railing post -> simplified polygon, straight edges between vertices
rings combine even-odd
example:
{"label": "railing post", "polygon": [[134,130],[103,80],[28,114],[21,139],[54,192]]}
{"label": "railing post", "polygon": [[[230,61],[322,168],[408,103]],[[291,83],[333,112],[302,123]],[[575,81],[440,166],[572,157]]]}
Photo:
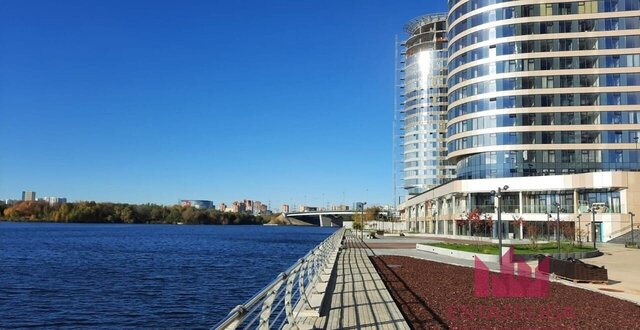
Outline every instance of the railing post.
{"label": "railing post", "polygon": [[262,330],[270,330],[270,323],[271,311],[274,301],[278,295],[279,289],[282,285],[284,281],[283,281],[287,276],[286,272],[280,274],[281,279],[272,289],[272,290],[263,302],[261,311],[260,316],[260,322],[258,328]]}
{"label": "railing post", "polygon": [[[213,329],[233,330],[241,326],[262,329],[269,329],[273,327],[282,327],[285,323],[287,329],[299,329],[297,319],[301,314],[307,317],[318,316],[321,303],[329,279],[326,274],[327,270],[333,263],[344,238],[345,229],[341,228],[322,242],[290,268],[287,272],[281,273],[269,286],[262,290],[253,298],[243,305],[236,306],[225,319],[220,322]],[[253,325],[254,321],[258,321],[259,325]],[[283,312],[286,318],[281,318]]]}
{"label": "railing post", "polygon": [[298,266],[290,273],[287,282],[285,293],[285,310],[287,319],[287,323],[290,325],[290,329],[298,329],[296,320],[293,314],[293,303],[292,305],[293,297],[293,289],[295,280],[295,276],[299,274],[300,266]]}

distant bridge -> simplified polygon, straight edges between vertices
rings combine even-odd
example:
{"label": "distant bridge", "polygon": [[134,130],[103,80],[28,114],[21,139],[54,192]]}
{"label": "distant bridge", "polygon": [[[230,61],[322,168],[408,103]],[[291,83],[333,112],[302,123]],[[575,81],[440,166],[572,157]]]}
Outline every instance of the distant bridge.
{"label": "distant bridge", "polygon": [[282,213],[285,217],[297,219],[313,225],[316,225],[322,227],[342,227],[342,223],[345,217],[350,217],[354,214],[362,212],[360,211],[309,211],[307,212],[300,212]]}

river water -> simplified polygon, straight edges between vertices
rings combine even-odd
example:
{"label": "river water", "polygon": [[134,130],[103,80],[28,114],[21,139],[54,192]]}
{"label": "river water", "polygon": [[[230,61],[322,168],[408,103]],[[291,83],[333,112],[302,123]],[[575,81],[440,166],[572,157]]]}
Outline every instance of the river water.
{"label": "river water", "polygon": [[247,300],[335,230],[331,228],[307,227],[220,226],[134,225],[98,224],[8,223],[0,221],[0,328],[95,328],[106,329],[140,328],[159,329],[163,328],[198,329],[209,328],[226,315],[231,308]]}

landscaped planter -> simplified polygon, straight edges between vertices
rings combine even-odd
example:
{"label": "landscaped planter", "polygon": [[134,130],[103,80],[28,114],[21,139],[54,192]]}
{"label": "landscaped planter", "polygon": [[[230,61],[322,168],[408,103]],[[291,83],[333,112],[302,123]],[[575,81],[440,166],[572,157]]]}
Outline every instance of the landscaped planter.
{"label": "landscaped planter", "polygon": [[552,258],[541,258],[539,263],[546,259],[549,259],[549,273],[553,273],[558,276],[568,279],[577,281],[600,282],[608,282],[608,277],[607,270],[603,267],[599,267],[581,262],[580,260],[560,260]]}
{"label": "landscaped planter", "polygon": [[477,253],[456,250],[444,248],[423,244],[416,244],[416,250],[431,252],[436,254],[443,255],[466,260],[475,260],[475,256],[482,261],[499,262],[498,255]]}
{"label": "landscaped planter", "polygon": [[[431,252],[440,255],[444,255],[456,258],[468,260],[475,260],[475,256],[482,261],[499,262],[498,255],[494,254],[488,254],[469,252],[423,244],[416,244],[416,250]],[[559,254],[558,253],[548,254],[541,253],[531,254],[515,254],[514,256],[519,260],[529,261],[538,260],[540,256],[546,256],[558,259],[566,259],[570,258],[577,259],[583,259],[596,257],[602,255],[601,251],[574,252],[567,252]]]}
{"label": "landscaped planter", "polygon": [[584,259],[596,257],[603,255],[603,253],[597,250],[593,251],[579,252],[556,253],[548,254],[549,253],[529,254],[517,254],[517,256],[522,256],[526,261],[537,260],[540,255],[550,257],[561,260],[565,260],[570,258],[573,259]]}

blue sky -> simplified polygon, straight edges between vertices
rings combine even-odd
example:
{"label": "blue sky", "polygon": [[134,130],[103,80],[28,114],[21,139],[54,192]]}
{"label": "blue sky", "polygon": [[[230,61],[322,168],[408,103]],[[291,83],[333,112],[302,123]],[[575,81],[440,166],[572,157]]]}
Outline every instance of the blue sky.
{"label": "blue sky", "polygon": [[417,15],[446,10],[446,1],[409,0],[219,1],[118,1],[114,0],[42,1],[2,1],[0,8],[0,112],[1,117],[0,198],[19,198],[22,190],[35,190],[39,196],[63,196],[76,200],[174,204],[180,198],[209,199],[216,203],[248,198],[271,202],[273,207],[283,203],[320,205],[365,200],[371,203],[392,203],[391,125],[393,102],[393,66],[394,34],[402,34],[403,23]]}

